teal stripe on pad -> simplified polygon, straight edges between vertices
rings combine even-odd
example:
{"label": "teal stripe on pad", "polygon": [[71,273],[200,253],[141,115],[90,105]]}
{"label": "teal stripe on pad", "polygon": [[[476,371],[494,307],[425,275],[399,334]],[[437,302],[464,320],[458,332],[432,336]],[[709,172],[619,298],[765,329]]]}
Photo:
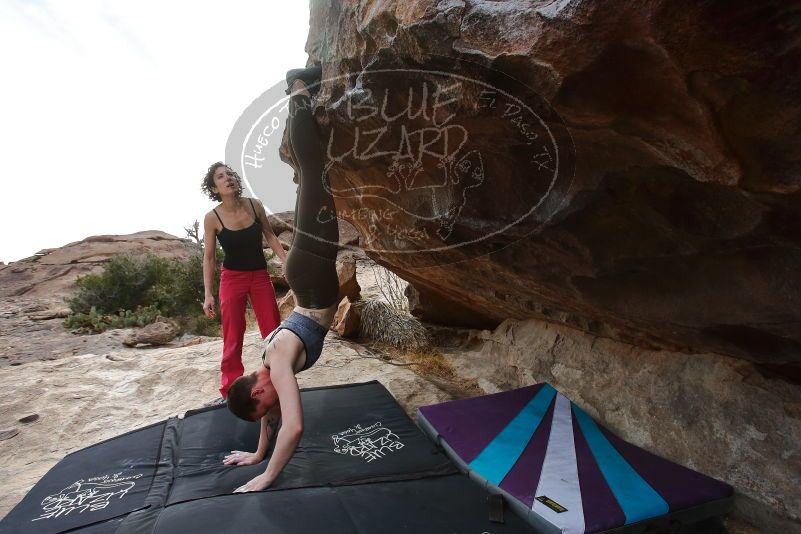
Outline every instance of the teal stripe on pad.
{"label": "teal stripe on pad", "polygon": [[605,479],[626,517],[626,524],[666,514],[670,511],[667,503],[631,466],[620,454],[602,433],[593,419],[575,404],[571,403],[580,428]]}
{"label": "teal stripe on pad", "polygon": [[498,486],[515,464],[540,424],[553,400],[556,394],[556,390],[546,382],[537,393],[478,455],[470,462],[469,467],[493,484]]}

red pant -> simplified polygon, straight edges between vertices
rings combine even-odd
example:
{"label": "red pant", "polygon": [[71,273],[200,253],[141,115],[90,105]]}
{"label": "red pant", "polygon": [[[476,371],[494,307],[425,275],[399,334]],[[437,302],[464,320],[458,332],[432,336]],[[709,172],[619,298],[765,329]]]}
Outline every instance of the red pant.
{"label": "red pant", "polygon": [[228,388],[233,381],[244,373],[242,358],[243,340],[246,329],[246,307],[248,294],[256,316],[262,339],[280,324],[280,316],[273,286],[266,268],[253,271],[238,271],[221,267],[219,298],[224,347],[221,366],[222,378],[221,396],[226,399]]}

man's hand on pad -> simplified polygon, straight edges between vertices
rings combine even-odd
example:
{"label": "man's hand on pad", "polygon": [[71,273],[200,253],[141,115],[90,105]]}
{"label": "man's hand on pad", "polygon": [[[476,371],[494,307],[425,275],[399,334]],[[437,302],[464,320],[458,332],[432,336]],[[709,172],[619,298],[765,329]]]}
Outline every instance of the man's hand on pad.
{"label": "man's hand on pad", "polygon": [[234,493],[240,492],[259,491],[263,490],[267,488],[271,485],[271,481],[266,477],[266,474],[262,474],[255,477],[248,482],[244,485],[234,490]]}
{"label": "man's hand on pad", "polygon": [[260,456],[255,453],[234,450],[224,458],[223,463],[227,465],[253,465],[263,461],[263,456]]}

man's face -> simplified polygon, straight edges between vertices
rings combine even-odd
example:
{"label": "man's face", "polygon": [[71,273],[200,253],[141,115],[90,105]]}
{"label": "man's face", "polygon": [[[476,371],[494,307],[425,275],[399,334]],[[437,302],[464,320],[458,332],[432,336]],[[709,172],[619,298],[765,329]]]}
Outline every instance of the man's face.
{"label": "man's face", "polygon": [[257,406],[252,415],[254,420],[258,420],[262,417],[275,405],[278,400],[278,395],[270,379],[269,371],[266,371],[254,373],[257,379],[251,391],[251,395],[257,402]]}
{"label": "man's face", "polygon": [[260,397],[256,410],[253,412],[252,416],[254,420],[259,420],[273,407],[274,403]]}

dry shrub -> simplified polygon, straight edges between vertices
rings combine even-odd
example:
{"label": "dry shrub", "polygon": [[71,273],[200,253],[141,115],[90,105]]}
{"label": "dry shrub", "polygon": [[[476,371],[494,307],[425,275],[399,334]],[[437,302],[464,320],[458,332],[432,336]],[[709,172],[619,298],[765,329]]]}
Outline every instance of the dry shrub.
{"label": "dry shrub", "polygon": [[404,362],[399,365],[408,365],[412,370],[451,395],[455,399],[472,397],[484,394],[483,390],[479,387],[477,378],[465,378],[459,377],[445,356],[434,347],[425,349],[410,351],[404,351],[392,348],[388,350],[393,360]]}
{"label": "dry shrub", "polygon": [[427,349],[430,345],[429,334],[419,320],[404,310],[395,308],[383,301],[376,299],[367,299],[362,310],[360,329],[360,336],[404,350],[420,350]]}
{"label": "dry shrub", "polygon": [[420,374],[450,380],[455,379],[455,374],[451,366],[439,351],[431,349],[424,349],[420,350],[413,350],[400,354],[399,358],[406,362],[415,364],[414,370]]}
{"label": "dry shrub", "polygon": [[409,304],[405,292],[408,283],[393,272],[379,264],[376,263],[371,266],[375,277],[378,288],[384,298],[390,305],[396,309],[409,311]]}

